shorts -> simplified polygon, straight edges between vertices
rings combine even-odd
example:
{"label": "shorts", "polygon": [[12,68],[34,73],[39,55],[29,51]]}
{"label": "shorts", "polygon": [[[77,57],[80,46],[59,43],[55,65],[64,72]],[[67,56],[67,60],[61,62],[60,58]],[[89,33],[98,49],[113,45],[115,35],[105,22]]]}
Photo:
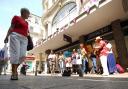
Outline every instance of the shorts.
{"label": "shorts", "polygon": [[13,31],[10,35],[10,51],[9,49],[10,53],[10,63],[13,64],[21,64],[24,60],[26,56],[27,47],[28,41],[27,37],[24,36],[14,32]]}

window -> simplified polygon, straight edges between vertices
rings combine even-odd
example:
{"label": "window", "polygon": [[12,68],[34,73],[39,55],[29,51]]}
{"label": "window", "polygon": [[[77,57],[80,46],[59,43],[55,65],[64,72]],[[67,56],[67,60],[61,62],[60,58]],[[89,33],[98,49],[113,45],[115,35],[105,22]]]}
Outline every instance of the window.
{"label": "window", "polygon": [[33,28],[34,30],[33,26],[30,26],[30,31],[33,32]]}
{"label": "window", "polygon": [[53,23],[53,25],[61,21],[73,11],[77,10],[76,9],[76,3],[75,2],[71,2],[67,4],[56,14],[56,16],[54,18],[52,25]]}
{"label": "window", "polygon": [[38,20],[39,19],[35,18],[35,24],[39,24]]}

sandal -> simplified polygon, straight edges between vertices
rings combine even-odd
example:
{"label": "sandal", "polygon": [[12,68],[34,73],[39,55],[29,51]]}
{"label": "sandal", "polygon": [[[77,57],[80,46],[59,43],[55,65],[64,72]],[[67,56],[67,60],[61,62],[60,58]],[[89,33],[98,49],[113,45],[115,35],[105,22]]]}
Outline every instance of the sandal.
{"label": "sandal", "polygon": [[16,75],[12,75],[11,78],[11,80],[18,80],[18,76]]}

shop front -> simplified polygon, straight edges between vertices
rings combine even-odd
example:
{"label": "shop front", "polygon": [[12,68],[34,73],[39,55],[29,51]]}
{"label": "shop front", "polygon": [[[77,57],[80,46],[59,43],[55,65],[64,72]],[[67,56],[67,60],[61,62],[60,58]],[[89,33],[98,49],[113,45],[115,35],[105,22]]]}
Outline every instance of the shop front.
{"label": "shop front", "polygon": [[27,56],[25,61],[28,66],[29,66],[27,72],[29,72],[34,73],[35,69],[35,57],[33,56]]}
{"label": "shop front", "polygon": [[126,21],[119,21],[119,25],[118,23],[119,26],[117,26],[116,30],[120,30],[120,32],[119,33],[115,31],[114,30],[113,24],[111,24],[95,31],[86,35],[83,35],[78,38],[80,39],[74,42],[59,48],[55,50],[57,52],[62,51],[66,52],[64,51],[68,51],[72,52],[73,49],[77,49],[79,48],[79,44],[81,43],[85,43],[85,45],[87,49],[88,53],[92,52],[95,41],[95,38],[98,36],[100,36],[104,39],[102,40],[107,40],[111,43],[113,47],[113,51],[115,55],[116,61],[116,62],[120,64],[125,68],[127,68],[128,66],[128,52],[127,54],[128,48],[128,20],[124,20]]}

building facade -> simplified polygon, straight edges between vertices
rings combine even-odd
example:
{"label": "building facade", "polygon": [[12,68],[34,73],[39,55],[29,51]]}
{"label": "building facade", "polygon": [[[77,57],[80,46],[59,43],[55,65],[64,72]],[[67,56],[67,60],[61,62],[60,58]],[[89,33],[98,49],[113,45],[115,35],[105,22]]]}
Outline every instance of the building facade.
{"label": "building facade", "polygon": [[[39,42],[41,43],[39,46],[34,48],[33,53],[41,53],[46,56],[45,52],[49,49],[53,50],[56,52],[68,50],[70,50],[74,47],[78,47],[80,42],[84,42],[90,51],[93,46],[94,40],[96,36],[100,36],[110,41],[113,45],[114,52],[120,63],[124,68],[128,67],[128,40],[128,36],[127,32],[128,28],[128,0],[43,0],[42,4],[43,4],[44,13],[42,17],[42,22],[44,30],[44,38]],[[68,42],[64,40],[64,35],[66,35],[71,38],[71,42]],[[46,60],[46,58],[43,59]]]}
{"label": "building facade", "polygon": [[[29,25],[29,29],[30,35],[31,36],[33,41],[34,47],[38,46],[40,43],[39,42],[42,38],[43,40],[43,30],[42,26],[41,17],[38,16],[34,14],[30,14],[30,16],[27,21],[28,21]],[[40,61],[38,56],[40,55],[35,54],[30,51],[28,51],[27,54],[26,63],[30,66],[28,70],[29,72],[33,72],[36,71],[36,63],[40,64],[39,63],[39,61]]]}

